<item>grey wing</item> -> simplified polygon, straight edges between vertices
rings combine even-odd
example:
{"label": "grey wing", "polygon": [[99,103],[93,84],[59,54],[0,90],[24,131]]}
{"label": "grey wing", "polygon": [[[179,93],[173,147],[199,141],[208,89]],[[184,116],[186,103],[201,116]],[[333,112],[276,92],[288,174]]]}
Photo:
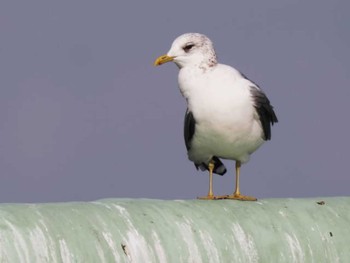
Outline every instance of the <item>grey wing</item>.
{"label": "grey wing", "polygon": [[258,87],[254,86],[250,86],[251,95],[253,99],[255,108],[259,117],[261,124],[263,130],[264,140],[270,140],[271,138],[271,125],[278,122],[278,120],[273,108],[273,106],[271,105],[269,100],[263,91]]}
{"label": "grey wing", "polygon": [[191,141],[195,132],[195,120],[192,113],[187,108],[184,121],[184,138],[187,151],[190,149],[191,145]]}

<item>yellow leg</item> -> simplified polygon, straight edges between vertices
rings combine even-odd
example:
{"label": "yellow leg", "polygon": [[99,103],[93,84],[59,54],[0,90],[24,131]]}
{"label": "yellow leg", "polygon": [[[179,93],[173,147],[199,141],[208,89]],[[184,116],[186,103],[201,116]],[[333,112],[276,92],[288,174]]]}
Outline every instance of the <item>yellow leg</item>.
{"label": "yellow leg", "polygon": [[240,179],[239,181],[240,177],[240,171],[241,163],[238,161],[236,161],[235,169],[236,171],[236,185],[234,195],[239,196],[240,196]]}
{"label": "yellow leg", "polygon": [[240,190],[240,180],[239,182],[240,176],[240,171],[241,163],[240,161],[236,161],[236,183],[235,190],[233,194],[225,197],[222,199],[231,199],[245,201],[255,201],[258,199],[256,198],[251,196],[247,196],[241,195]]}
{"label": "yellow leg", "polygon": [[215,165],[213,161],[210,161],[208,165],[209,171],[209,191],[207,196],[202,197],[198,197],[198,199],[205,200],[211,200],[218,199],[214,196],[213,191],[213,172]]}

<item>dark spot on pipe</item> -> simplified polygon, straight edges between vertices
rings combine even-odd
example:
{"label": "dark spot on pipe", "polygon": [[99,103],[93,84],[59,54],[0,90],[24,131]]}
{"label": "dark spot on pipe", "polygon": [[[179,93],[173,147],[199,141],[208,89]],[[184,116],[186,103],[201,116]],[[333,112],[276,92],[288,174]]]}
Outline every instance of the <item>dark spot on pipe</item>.
{"label": "dark spot on pipe", "polygon": [[322,201],[315,202],[319,205],[325,205],[325,202],[323,201]]}
{"label": "dark spot on pipe", "polygon": [[329,232],[330,236],[333,237],[333,236],[332,232]]}
{"label": "dark spot on pipe", "polygon": [[123,251],[126,256],[129,256],[127,246],[126,245],[122,243],[121,246]]}

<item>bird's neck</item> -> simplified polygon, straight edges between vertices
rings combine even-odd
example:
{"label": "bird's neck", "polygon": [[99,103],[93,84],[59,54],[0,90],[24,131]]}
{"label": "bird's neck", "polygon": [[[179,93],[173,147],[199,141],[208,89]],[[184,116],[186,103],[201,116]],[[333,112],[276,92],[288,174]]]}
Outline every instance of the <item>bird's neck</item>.
{"label": "bird's neck", "polygon": [[186,99],[188,103],[193,93],[195,93],[200,92],[200,91],[208,80],[208,77],[215,68],[216,68],[217,64],[210,66],[206,63],[205,64],[199,65],[194,65],[190,66],[188,65],[184,67],[180,68],[178,79],[179,88],[182,95],[182,96],[186,98]]}

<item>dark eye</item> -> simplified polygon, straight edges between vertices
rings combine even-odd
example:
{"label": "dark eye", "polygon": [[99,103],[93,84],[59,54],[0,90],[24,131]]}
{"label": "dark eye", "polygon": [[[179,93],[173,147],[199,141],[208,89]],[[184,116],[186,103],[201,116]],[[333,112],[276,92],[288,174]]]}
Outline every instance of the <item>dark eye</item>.
{"label": "dark eye", "polygon": [[183,47],[183,49],[186,53],[190,51],[195,45],[191,43],[189,44],[187,44],[187,45]]}

